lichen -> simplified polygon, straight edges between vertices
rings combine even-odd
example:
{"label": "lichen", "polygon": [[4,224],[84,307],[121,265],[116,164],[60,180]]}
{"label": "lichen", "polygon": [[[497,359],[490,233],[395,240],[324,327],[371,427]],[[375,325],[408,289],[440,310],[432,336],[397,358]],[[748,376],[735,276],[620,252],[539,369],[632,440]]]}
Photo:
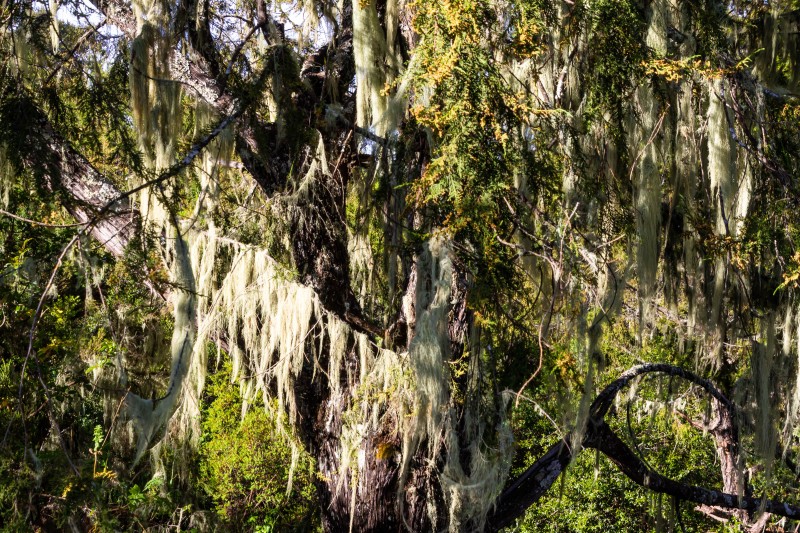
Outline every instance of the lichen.
{"label": "lichen", "polygon": [[376,135],[383,137],[397,126],[403,109],[387,91],[399,72],[400,58],[395,42],[397,36],[398,12],[397,0],[388,0],[384,16],[385,32],[382,26],[376,7],[376,1],[353,0],[353,44],[356,73],[357,99],[356,106],[356,121],[359,126],[373,129]]}

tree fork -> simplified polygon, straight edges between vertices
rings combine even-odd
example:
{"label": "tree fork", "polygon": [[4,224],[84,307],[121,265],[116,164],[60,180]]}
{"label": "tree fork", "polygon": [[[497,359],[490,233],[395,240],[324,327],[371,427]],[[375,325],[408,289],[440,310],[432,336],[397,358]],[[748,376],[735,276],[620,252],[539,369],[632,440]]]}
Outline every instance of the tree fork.
{"label": "tree fork", "polygon": [[[712,383],[684,369],[666,364],[646,364],[631,368],[601,391],[591,405],[589,418],[579,447],[595,449],[607,456],[626,476],[636,483],[655,492],[666,494],[678,499],[712,507],[746,511],[750,513],[762,511],[794,519],[800,518],[800,506],[792,504],[695,486],[671,480],[652,470],[617,436],[606,422],[605,417],[618,393],[635,378],[646,374],[659,373],[683,378],[705,390],[721,407],[721,411],[733,414],[734,406]],[[548,452],[512,482],[498,499],[495,510],[488,519],[487,530],[497,531],[510,525],[518,518],[546,492],[581,449],[572,444],[578,433],[574,432],[551,447]],[[733,439],[733,433],[728,432],[728,436]],[[739,446],[736,441],[730,446]]]}

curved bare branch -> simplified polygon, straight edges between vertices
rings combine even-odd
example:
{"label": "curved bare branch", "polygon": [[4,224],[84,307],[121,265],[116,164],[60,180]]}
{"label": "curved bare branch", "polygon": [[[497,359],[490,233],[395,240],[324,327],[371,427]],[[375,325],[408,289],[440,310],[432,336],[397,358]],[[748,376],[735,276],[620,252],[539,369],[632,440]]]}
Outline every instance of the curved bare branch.
{"label": "curved bare branch", "polygon": [[656,492],[670,495],[679,499],[699,504],[730,509],[738,509],[750,512],[763,511],[795,519],[800,518],[800,506],[772,500],[737,495],[678,482],[667,478],[647,467],[644,463],[611,429],[605,422],[601,421],[588,431],[583,443],[585,447],[595,449],[606,455],[625,475],[638,484]]}
{"label": "curved bare branch", "polygon": [[692,372],[676,366],[662,363],[652,363],[635,366],[625,372],[601,391],[591,405],[590,410],[591,416],[597,419],[604,418],[611,406],[617,394],[635,378],[647,374],[658,373],[682,378],[702,388],[729,410],[733,410],[733,404],[709,381],[698,376]]}
{"label": "curved bare branch", "polygon": [[[788,503],[695,486],[671,480],[648,467],[610,428],[605,419],[617,395],[636,378],[648,374],[661,374],[680,377],[701,388],[711,396],[718,407],[720,416],[725,417],[724,438],[729,446],[726,452],[735,453],[738,448],[738,434],[735,424],[735,406],[713,383],[688,370],[668,364],[655,363],[636,366],[628,370],[602,390],[591,404],[589,418],[580,444],[573,442],[582,433],[574,432],[553,446],[538,460],[521,475],[510,483],[498,499],[495,509],[487,521],[487,530],[496,531],[511,524],[519,517],[550,488],[572,459],[576,457],[581,448],[592,448],[606,455],[625,475],[638,484],[651,490],[701,505],[750,512],[761,511],[791,518],[800,518],[800,506]],[[732,487],[726,482],[725,490],[730,491]]]}

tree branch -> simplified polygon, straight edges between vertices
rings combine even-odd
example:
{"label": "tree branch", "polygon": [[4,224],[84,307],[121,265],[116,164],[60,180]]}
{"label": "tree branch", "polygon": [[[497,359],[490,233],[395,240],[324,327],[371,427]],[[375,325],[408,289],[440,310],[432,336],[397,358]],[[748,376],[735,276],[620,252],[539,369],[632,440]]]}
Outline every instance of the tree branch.
{"label": "tree branch", "polygon": [[498,499],[494,510],[487,520],[487,531],[497,531],[512,524],[516,519],[524,514],[526,510],[542,497],[564,471],[574,456],[574,450],[570,442],[573,437],[569,436],[563,440],[551,446],[548,451],[511,484],[504,491]]}
{"label": "tree branch", "polygon": [[[629,478],[645,488],[704,506],[753,512],[762,511],[795,519],[800,518],[800,506],[767,499],[763,499],[695,486],[671,480],[648,467],[612,430],[604,419],[618,393],[638,376],[656,373],[680,377],[702,388],[714,399],[721,411],[728,415],[731,421],[735,420],[735,406],[710,382],[685,369],[666,364],[646,364],[631,368],[603,389],[591,404],[590,413],[580,446],[595,449],[603,453]],[[548,452],[511,483],[497,500],[495,509],[487,519],[487,530],[495,531],[510,525],[547,491],[580,449],[570,444],[582,433],[574,430],[568,437],[551,447]]]}
{"label": "tree branch", "polygon": [[656,492],[667,494],[680,499],[703,505],[754,512],[760,510],[794,519],[800,518],[800,507],[783,502],[737,495],[690,485],[671,480],[648,468],[609,427],[605,422],[601,421],[588,431],[584,440],[584,445],[604,453],[625,475],[638,484]]}

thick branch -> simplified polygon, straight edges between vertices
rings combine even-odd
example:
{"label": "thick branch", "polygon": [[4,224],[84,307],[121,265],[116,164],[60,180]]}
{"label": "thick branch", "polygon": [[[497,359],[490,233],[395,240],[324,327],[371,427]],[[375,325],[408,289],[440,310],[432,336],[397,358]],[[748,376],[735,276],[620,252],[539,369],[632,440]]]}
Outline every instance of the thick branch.
{"label": "thick branch", "polygon": [[569,442],[568,438],[555,444],[540,458],[510,485],[501,495],[493,512],[487,521],[487,530],[496,531],[511,524],[531,506],[542,497],[564,471],[573,458],[574,449]]}
{"label": "thick branch", "polygon": [[[618,393],[634,379],[645,374],[658,373],[682,378],[702,388],[713,398],[718,408],[718,414],[725,423],[726,437],[734,439],[731,446],[738,446],[734,422],[734,406],[712,383],[687,370],[667,364],[647,364],[631,368],[601,391],[590,407],[590,415],[580,446],[588,448],[593,448],[603,453],[627,476],[636,483],[651,490],[701,505],[752,512],[763,511],[795,519],[800,518],[800,506],[771,500],[755,498],[746,494],[741,496],[727,492],[699,487],[671,480],[652,470],[613,432],[604,419]],[[570,436],[555,445],[520,476],[510,484],[497,501],[496,507],[487,522],[487,530],[496,531],[511,524],[546,492],[579,450],[569,445],[579,433],[574,431]],[[725,490],[732,488],[726,485]]]}
{"label": "thick branch", "polygon": [[601,420],[587,433],[583,443],[586,447],[596,449],[603,453],[627,476],[636,483],[653,491],[670,495],[679,499],[699,504],[731,509],[739,509],[751,512],[764,511],[795,519],[800,518],[800,507],[782,502],[737,495],[690,485],[671,480],[648,468],[639,458],[610,428],[605,422]]}
{"label": "thick branch", "polygon": [[[24,128],[25,142],[18,145],[21,149],[17,154],[23,167],[35,175],[40,175],[44,186],[53,191],[62,191],[62,204],[80,224],[88,224],[89,234],[116,257],[121,257],[137,229],[137,216],[127,198],[121,197],[120,192],[108,178],[100,172],[53,128],[46,116],[27,99],[23,97],[18,100],[19,107],[25,110],[32,126]],[[102,211],[102,216],[97,215]]]}
{"label": "thick branch", "polygon": [[[352,29],[352,5],[346,1],[342,20],[332,41],[308,56],[300,73],[299,93],[281,104],[289,107],[283,111],[294,121],[293,127],[314,126],[321,106],[346,94],[355,74]],[[222,116],[230,116],[236,98],[231,91],[227,73],[222,75],[220,54],[209,29],[208,10],[198,10],[198,0],[185,0],[181,3],[174,32],[187,35],[187,47],[183,51],[175,48],[171,55],[171,69],[173,77],[205,99]],[[235,148],[245,168],[268,195],[283,190],[291,172],[296,166],[295,157],[306,152],[302,146],[290,146],[282,137],[278,124],[264,122],[253,109],[248,109],[237,122]],[[351,303],[355,300],[349,287],[348,268],[340,268],[336,272],[318,268],[320,254],[329,255],[347,264],[347,256],[338,252],[346,249],[344,231],[334,234],[335,242],[321,242],[319,246],[306,246],[309,262],[298,262],[297,269],[318,279],[304,280],[316,287],[323,301],[345,287],[346,293],[340,301],[349,300],[337,313],[345,319],[345,313],[353,316],[349,322],[362,331],[367,322]],[[117,0],[97,0],[98,6],[114,24],[116,16],[120,18],[118,25],[134,39],[136,30],[131,11]],[[343,207],[344,195],[338,195],[335,202],[321,202],[310,225],[319,230],[326,229],[328,221],[335,220]],[[281,72],[294,61],[291,51],[283,44],[272,46],[271,57],[267,62],[275,72]],[[345,120],[325,134],[332,139],[343,138],[339,131],[348,129]],[[268,23],[267,7],[259,5],[259,24]],[[327,295],[331,286],[339,289]],[[284,100],[279,94],[275,99]],[[294,135],[301,140],[303,135]]]}
{"label": "thick branch", "polygon": [[616,380],[604,388],[598,395],[591,405],[590,411],[593,418],[601,419],[605,417],[619,391],[628,385],[635,378],[646,374],[659,373],[682,378],[701,387],[724,406],[729,409],[733,408],[731,403],[710,381],[706,380],[687,370],[672,365],[659,363],[652,363],[635,366],[625,372]]}

